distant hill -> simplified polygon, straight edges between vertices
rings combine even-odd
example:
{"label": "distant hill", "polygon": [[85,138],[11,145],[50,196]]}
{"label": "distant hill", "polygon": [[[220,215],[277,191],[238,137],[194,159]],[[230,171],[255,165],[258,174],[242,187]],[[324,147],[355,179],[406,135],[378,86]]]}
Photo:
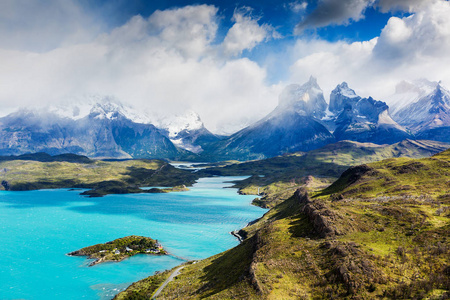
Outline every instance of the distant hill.
{"label": "distant hill", "polygon": [[43,162],[57,162],[57,161],[61,162],[84,163],[92,163],[92,160],[85,156],[74,154],[69,153],[56,155],[53,156],[43,152],[39,152],[41,153],[25,154],[14,156],[15,155],[7,156],[0,156],[0,161],[24,160],[36,161]]}
{"label": "distant hill", "polygon": [[395,157],[405,157],[416,158],[427,157],[450,148],[450,144],[432,141],[425,141],[406,140],[392,145],[379,145],[371,143],[362,143],[351,141],[342,141],[327,145],[321,148],[307,152],[294,153],[262,160],[233,164],[223,167],[213,167],[201,170],[197,174],[201,176],[222,175],[220,176],[253,175],[249,178],[237,183],[242,193],[257,194],[259,189],[260,193],[271,195],[261,199],[259,205],[272,206],[288,195],[286,191],[290,192],[306,182],[311,180],[310,176],[325,180],[323,184],[336,179],[349,167],[363,163],[367,163]]}

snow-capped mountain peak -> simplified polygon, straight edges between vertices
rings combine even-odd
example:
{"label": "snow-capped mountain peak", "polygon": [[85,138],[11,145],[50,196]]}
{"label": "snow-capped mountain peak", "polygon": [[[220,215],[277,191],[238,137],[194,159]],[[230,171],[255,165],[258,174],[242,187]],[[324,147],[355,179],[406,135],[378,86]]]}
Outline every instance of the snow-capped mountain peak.
{"label": "snow-capped mountain peak", "polygon": [[206,129],[199,115],[195,111],[189,110],[182,114],[166,117],[159,121],[158,126],[164,131],[166,136],[170,139],[172,143],[178,147],[195,153],[199,153],[203,151],[202,147],[208,143],[219,140],[217,137]]}
{"label": "snow-capped mountain peak", "polygon": [[358,96],[353,89],[349,88],[348,84],[345,82],[343,82],[337,86],[334,91],[336,92],[334,93],[340,94],[346,97],[350,98],[354,98],[358,97]]}
{"label": "snow-capped mountain peak", "polygon": [[173,116],[162,121],[160,126],[165,129],[169,132],[169,138],[174,138],[181,132],[185,130],[187,131],[198,130],[204,127],[203,123],[200,118],[200,117],[195,111],[190,110],[182,114]]}
{"label": "snow-capped mountain peak", "polygon": [[396,121],[416,132],[423,132],[437,127],[450,126],[450,92],[439,82],[432,82],[425,80],[420,80],[412,82],[404,82],[400,83],[394,95],[388,98],[392,102],[395,108],[393,116]]}
{"label": "snow-capped mountain peak", "polygon": [[46,110],[51,113],[55,114],[60,117],[76,120],[84,118],[88,116],[98,119],[109,119],[111,120],[116,119],[121,116],[130,120],[135,123],[148,124],[152,123],[152,118],[142,110],[139,110],[129,105],[125,105],[116,99],[109,97],[105,97],[93,95],[88,96],[70,101],[62,102],[62,104],[49,106]]}
{"label": "snow-capped mountain peak", "polygon": [[340,84],[331,92],[330,97],[329,111],[336,114],[343,110],[345,105],[349,105],[353,107],[358,101],[358,100],[362,98],[358,96],[353,89],[349,88],[348,84],[345,81]]}
{"label": "snow-capped mountain peak", "polygon": [[439,84],[438,82],[433,82],[426,79],[419,79],[412,81],[402,81],[397,84],[394,94],[390,96],[385,99],[390,108],[391,113],[394,115],[398,113],[399,111],[412,104],[418,102],[422,98],[427,95],[432,93],[436,89]]}

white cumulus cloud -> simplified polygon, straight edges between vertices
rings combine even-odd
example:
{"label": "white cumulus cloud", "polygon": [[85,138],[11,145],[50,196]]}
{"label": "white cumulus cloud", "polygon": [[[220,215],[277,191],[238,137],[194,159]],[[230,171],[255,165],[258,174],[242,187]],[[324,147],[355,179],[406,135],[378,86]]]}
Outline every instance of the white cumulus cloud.
{"label": "white cumulus cloud", "polygon": [[[88,42],[63,45],[47,52],[37,52],[9,49],[0,49],[0,100],[4,112],[14,107],[39,103],[51,103],[73,99],[83,95],[99,95],[112,96],[123,102],[163,114],[178,114],[187,108],[198,112],[208,128],[214,131],[229,133],[230,129],[226,127],[227,122],[238,124],[250,120],[255,120],[271,110],[276,103],[279,87],[266,84],[266,69],[249,59],[237,57],[225,58],[221,55],[223,47],[230,41],[215,44],[218,22],[217,7],[209,5],[198,5],[155,12],[147,18],[136,16],[132,18],[125,24],[109,32],[102,34]],[[237,52],[254,47],[269,37],[268,28],[259,26],[255,20],[244,14],[235,13],[234,23],[242,26],[239,31],[233,25],[230,35],[236,36],[238,31],[248,39],[247,43],[237,40],[238,46],[231,49]]]}
{"label": "white cumulus cloud", "polygon": [[229,30],[223,42],[224,53],[227,55],[233,56],[241,54],[245,50],[250,50],[260,43],[274,38],[279,38],[280,36],[271,25],[266,24],[258,25],[259,18],[252,16],[252,9],[248,7],[243,7],[235,10],[233,17],[234,25]]}
{"label": "white cumulus cloud", "polygon": [[402,18],[391,17],[379,37],[370,41],[349,43],[342,41],[332,43],[321,40],[298,40],[295,46],[291,50],[291,55],[297,58],[291,68],[291,81],[298,82],[306,81],[310,74],[317,77],[327,96],[332,89],[340,82],[347,81],[361,96],[373,96],[380,100],[394,92],[395,86],[401,80],[413,80],[419,78],[425,78],[435,81],[442,80],[443,84],[450,87],[450,69],[446,66],[450,65],[450,18],[450,1],[430,1],[428,5],[411,15]]}

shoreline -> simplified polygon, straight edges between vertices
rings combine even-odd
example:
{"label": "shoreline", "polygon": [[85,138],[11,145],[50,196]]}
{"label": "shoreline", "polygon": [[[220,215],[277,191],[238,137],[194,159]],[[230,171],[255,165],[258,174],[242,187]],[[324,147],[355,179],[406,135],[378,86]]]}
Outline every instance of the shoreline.
{"label": "shoreline", "polygon": [[235,231],[231,231],[230,234],[235,237],[239,240],[239,243],[242,243],[244,241],[243,237],[239,235],[239,231],[241,230],[237,231],[239,230],[233,230]]}
{"label": "shoreline", "polygon": [[230,234],[238,239],[241,244],[245,239],[244,237],[239,234],[239,232],[243,229],[252,225],[258,222],[263,217],[261,217],[247,223],[247,225],[242,228],[238,230],[234,230],[230,232]]}

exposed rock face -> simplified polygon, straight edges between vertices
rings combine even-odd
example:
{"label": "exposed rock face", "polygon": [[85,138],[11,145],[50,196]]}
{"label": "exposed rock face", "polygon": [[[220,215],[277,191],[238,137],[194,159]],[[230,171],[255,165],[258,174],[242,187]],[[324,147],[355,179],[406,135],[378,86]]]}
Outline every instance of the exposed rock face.
{"label": "exposed rock face", "polygon": [[363,252],[357,244],[353,242],[329,241],[331,242],[324,242],[322,246],[323,248],[328,249],[327,253],[333,263],[334,267],[332,271],[326,276],[333,282],[338,282],[343,283],[345,287],[350,294],[354,294],[366,289],[369,284],[378,283],[385,283],[386,281],[384,274],[367,258],[367,254]]}
{"label": "exposed rock face", "polygon": [[148,124],[135,123],[114,106],[98,104],[94,106],[89,114],[81,118],[75,118],[62,117],[54,112],[22,110],[0,119],[0,155],[14,155],[33,152],[45,152],[51,154],[72,153],[86,155],[92,157],[134,158],[176,158],[180,153],[170,140],[162,134],[155,126]]}
{"label": "exposed rock face", "polygon": [[330,94],[330,103],[329,108],[330,112],[337,114],[344,108],[348,105],[351,107],[355,105],[361,98],[361,97],[356,94],[354,90],[350,89],[347,83],[343,82],[336,87]]}
{"label": "exposed rock face", "polygon": [[362,98],[356,94],[353,90],[348,87],[347,83],[343,82],[334,89],[330,96],[330,103],[329,110],[335,115],[334,122],[335,129],[334,134],[337,140],[351,140],[361,142],[371,142],[379,144],[390,144],[401,141],[408,138],[412,138],[412,135],[404,128],[395,122],[391,117],[389,113],[389,108],[385,102],[375,100],[371,97],[367,98]]}
{"label": "exposed rock face", "polygon": [[425,134],[425,132],[435,129],[435,128],[446,127],[450,126],[450,92],[439,83],[437,83],[434,89],[430,92],[420,97],[394,113],[394,118],[401,124],[409,128],[414,132]]}
{"label": "exposed rock face", "polygon": [[3,180],[1,183],[1,184],[6,191],[10,190],[10,186],[8,182],[8,181]]}
{"label": "exposed rock face", "polygon": [[433,82],[423,79],[410,82],[404,81],[397,85],[395,94],[391,95],[387,99],[392,107],[393,117],[397,122],[414,132],[418,139],[426,139],[446,142],[450,142],[450,91],[443,86],[440,82]]}
{"label": "exposed rock face", "polygon": [[321,238],[331,237],[344,234],[343,229],[338,229],[337,224],[342,222],[342,217],[338,215],[328,208],[324,203],[316,201],[311,201],[307,192],[305,189],[301,188],[296,191],[294,195],[300,203],[304,205],[302,212],[306,214],[309,220],[312,224],[315,231]]}

